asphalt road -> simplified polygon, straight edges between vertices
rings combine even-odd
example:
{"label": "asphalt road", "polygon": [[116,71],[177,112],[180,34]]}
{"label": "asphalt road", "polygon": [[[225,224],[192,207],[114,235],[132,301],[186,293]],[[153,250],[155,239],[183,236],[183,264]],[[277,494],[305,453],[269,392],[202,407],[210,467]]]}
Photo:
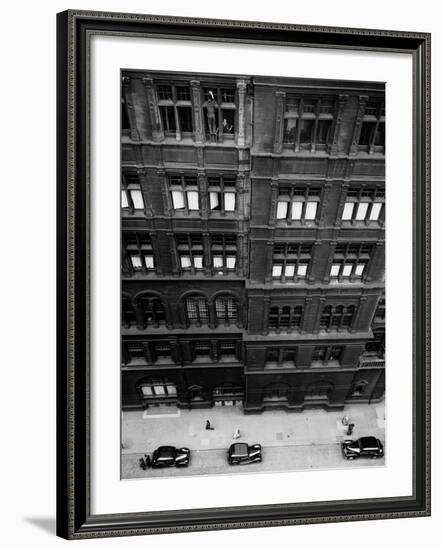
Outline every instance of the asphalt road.
{"label": "asphalt road", "polygon": [[144,455],[139,453],[127,453],[122,455],[122,479],[142,478],[180,477],[193,475],[216,474],[225,474],[267,472],[281,472],[314,469],[342,469],[383,466],[386,459],[361,459],[350,461],[344,460],[339,444],[323,444],[319,445],[295,445],[267,447],[263,447],[263,461],[259,463],[231,466],[226,461],[227,449],[214,449],[192,450],[190,466],[186,468],[147,469],[143,470],[139,465],[139,459]]}

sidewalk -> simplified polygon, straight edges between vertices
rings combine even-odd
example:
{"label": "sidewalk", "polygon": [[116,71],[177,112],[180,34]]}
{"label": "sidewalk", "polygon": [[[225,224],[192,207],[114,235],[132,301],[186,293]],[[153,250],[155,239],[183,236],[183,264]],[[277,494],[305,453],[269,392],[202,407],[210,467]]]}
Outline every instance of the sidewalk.
{"label": "sidewalk", "polygon": [[[236,427],[241,430],[241,438],[237,441],[245,441],[251,444],[260,442],[263,447],[321,445],[335,444],[347,438],[346,433],[347,428],[342,425],[342,417],[348,416],[350,422],[356,424],[351,438],[357,438],[366,435],[373,435],[385,442],[385,407],[383,403],[372,405],[352,405],[339,412],[327,412],[323,410],[307,410],[301,413],[288,413],[284,411],[267,411],[259,415],[244,415],[241,408],[233,407],[219,407],[203,410],[179,410],[176,415],[146,416],[140,411],[122,413],[122,454],[150,452],[160,445],[186,446],[193,450],[210,450],[227,449],[229,445],[235,441],[232,437]],[[206,420],[210,420],[214,430],[205,430]]]}

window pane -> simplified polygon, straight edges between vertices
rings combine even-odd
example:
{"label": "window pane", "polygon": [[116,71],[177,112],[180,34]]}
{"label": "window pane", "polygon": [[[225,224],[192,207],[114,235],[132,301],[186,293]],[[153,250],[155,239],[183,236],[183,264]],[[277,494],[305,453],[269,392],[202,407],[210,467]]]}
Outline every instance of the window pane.
{"label": "window pane", "polygon": [[[301,126],[300,137],[300,143],[303,144],[310,144],[312,141],[312,133],[314,126],[314,120],[312,119],[305,119],[300,122]],[[305,106],[304,109],[305,111]]]}
{"label": "window pane", "polygon": [[351,220],[352,218],[354,208],[354,204],[356,203],[350,202],[346,202],[344,208],[342,216],[342,220]]}
{"label": "window pane", "polygon": [[133,268],[142,268],[142,264],[141,259],[139,256],[131,256],[131,260]]}
{"label": "window pane", "polygon": [[153,394],[152,388],[149,386],[142,386],[141,389],[143,395],[146,396],[152,396]]}
{"label": "window pane", "polygon": [[365,264],[357,264],[355,271],[355,275],[358,276],[362,276],[363,272],[364,272]]}
{"label": "window pane", "polygon": [[172,196],[173,208],[176,209],[184,209],[184,197],[183,192],[179,191],[172,191]]}
{"label": "window pane", "polygon": [[154,261],[153,256],[148,255],[150,256],[145,255],[144,257],[146,266],[146,268],[154,268]]}
{"label": "window pane", "polygon": [[307,220],[314,220],[316,216],[317,208],[317,202],[308,202],[307,205],[306,209],[305,218]]}
{"label": "window pane", "polygon": [[122,190],[121,193],[121,204],[122,208],[126,208],[129,207],[128,199],[127,198],[127,194],[125,190]]}
{"label": "window pane", "polygon": [[277,219],[284,219],[287,217],[288,203],[287,201],[278,201],[277,208]]}
{"label": "window pane", "polygon": [[335,277],[339,276],[340,266],[340,264],[332,264],[330,274],[331,277]]}
{"label": "window pane", "polygon": [[216,267],[223,267],[223,257],[221,256],[214,256],[213,259],[213,266]]}
{"label": "window pane", "polygon": [[193,129],[192,124],[192,112],[191,107],[177,107],[178,114],[180,127],[181,132],[192,132]]}
{"label": "window pane", "polygon": [[286,265],[285,272],[285,276],[288,277],[293,277],[294,275],[295,269],[295,265]]}
{"label": "window pane", "polygon": [[201,256],[195,256],[193,257],[194,263],[194,267],[197,269],[201,269],[203,266],[203,257]]}
{"label": "window pane", "polygon": [[272,269],[272,276],[275,277],[280,277],[282,272],[282,266],[280,265],[274,265]]}
{"label": "window pane", "polygon": [[155,385],[154,387],[155,395],[165,395],[165,389],[163,385]]}
{"label": "window pane", "polygon": [[236,261],[236,257],[234,256],[227,256],[226,261],[227,268],[231,269],[235,268]]}
{"label": "window pane", "polygon": [[224,195],[224,210],[227,211],[234,211],[235,209],[235,200],[236,196],[235,193],[229,192],[225,192]]}
{"label": "window pane", "polygon": [[292,206],[291,219],[301,219],[302,215],[302,212],[303,202],[295,201],[296,202],[292,202]]}
{"label": "window pane", "polygon": [[210,195],[210,206],[211,210],[219,210],[220,208],[219,192],[210,192],[209,197]]}
{"label": "window pane", "polygon": [[305,277],[306,276],[307,268],[307,264],[300,264],[299,266],[298,264],[297,275],[301,277]]}
{"label": "window pane", "polygon": [[360,202],[362,203],[359,203],[356,215],[356,220],[364,220],[366,216],[369,204],[370,203],[364,202]]}
{"label": "window pane", "polygon": [[289,143],[293,144],[295,142],[296,128],[297,119],[295,118],[286,118],[284,122],[284,143]]}
{"label": "window pane", "polygon": [[343,268],[343,273],[342,273],[344,277],[349,277],[351,274],[353,266],[353,264],[345,264]]}
{"label": "window pane", "polygon": [[176,386],[171,384],[169,384],[165,387],[167,387],[167,391],[168,395],[173,396],[171,395],[176,395]]}
{"label": "window pane", "polygon": [[373,203],[369,218],[371,220],[378,220],[381,211],[382,205],[382,203],[375,203],[377,202]]}
{"label": "window pane", "polygon": [[130,191],[133,204],[135,209],[143,209],[144,207],[144,203],[142,194],[140,190],[132,190]]}
{"label": "window pane", "polygon": [[332,120],[330,119],[326,119],[328,120],[319,120],[318,123],[316,142],[319,144],[324,144],[328,143],[329,139],[330,129],[331,131]]}
{"label": "window pane", "polygon": [[191,266],[191,260],[189,256],[181,256],[180,259],[181,263],[181,267],[186,268],[192,267]]}
{"label": "window pane", "polygon": [[199,208],[198,193],[197,191],[188,191],[187,194],[188,206],[189,210],[198,210]]}

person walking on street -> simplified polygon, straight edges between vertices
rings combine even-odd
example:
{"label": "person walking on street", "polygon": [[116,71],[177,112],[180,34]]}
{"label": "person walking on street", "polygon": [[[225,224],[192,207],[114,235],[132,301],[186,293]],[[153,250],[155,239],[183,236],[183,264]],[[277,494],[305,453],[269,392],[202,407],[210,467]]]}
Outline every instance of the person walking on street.
{"label": "person walking on street", "polygon": [[239,428],[236,428],[234,433],[233,435],[233,439],[237,439],[241,437],[241,433]]}

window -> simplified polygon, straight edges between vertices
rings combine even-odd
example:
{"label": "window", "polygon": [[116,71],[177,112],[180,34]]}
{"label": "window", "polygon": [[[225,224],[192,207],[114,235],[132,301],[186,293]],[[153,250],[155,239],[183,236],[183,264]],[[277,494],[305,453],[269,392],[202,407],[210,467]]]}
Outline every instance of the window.
{"label": "window", "polygon": [[237,249],[237,242],[236,235],[232,234],[219,234],[217,235],[211,235],[211,254],[213,271],[218,274],[225,274],[229,272],[234,272],[236,267]]}
{"label": "window", "polygon": [[162,380],[153,380],[140,384],[139,388],[144,399],[145,398],[159,398],[176,397],[177,393],[176,385],[172,383]]}
{"label": "window", "polygon": [[192,211],[199,211],[199,195],[197,177],[189,175],[168,175],[168,182],[171,201],[173,210],[187,214]]}
{"label": "window", "polygon": [[384,322],[385,320],[385,315],[386,309],[385,298],[381,298],[379,302],[375,313],[374,320],[377,322]]}
{"label": "window", "polygon": [[203,358],[204,359],[210,359],[211,354],[211,350],[210,341],[197,341],[199,342],[195,342],[192,344],[193,354],[193,359],[196,360]]}
{"label": "window", "polygon": [[157,327],[166,323],[166,314],[163,302],[159,297],[147,294],[144,294],[138,298],[138,303],[142,318],[141,328],[145,329],[146,327],[151,326]]}
{"label": "window", "polygon": [[299,187],[295,185],[290,187],[279,187],[277,207],[276,219],[281,220],[286,220],[289,224],[293,221],[315,221],[317,216],[320,199],[321,189],[314,187]]}
{"label": "window", "polygon": [[125,255],[131,272],[139,272],[146,273],[154,271],[155,265],[153,249],[150,237],[148,233],[134,232],[123,232],[123,243]]}
{"label": "window", "polygon": [[131,342],[123,344],[123,354],[126,358],[126,363],[136,362],[140,364],[153,364],[157,362],[170,363],[171,361],[171,350],[169,342]]}
{"label": "window", "polygon": [[218,345],[218,351],[221,358],[227,359],[229,358],[236,361],[237,359],[237,343],[234,341],[220,341]]}
{"label": "window", "polygon": [[360,243],[356,244],[352,243],[340,243],[336,245],[333,259],[330,271],[330,277],[339,281],[346,279],[361,279],[369,262],[372,249],[372,245]]}
{"label": "window", "polygon": [[306,150],[313,152],[326,149],[332,142],[332,131],[336,102],[334,98],[300,97],[289,93],[286,98],[284,121],[284,144],[289,147],[293,147],[295,151]]}
{"label": "window", "polygon": [[207,324],[209,319],[208,312],[208,304],[207,300],[204,296],[198,295],[191,295],[186,298],[185,302],[187,317],[187,319],[190,324],[197,324],[195,325]]}
{"label": "window", "polygon": [[144,210],[144,201],[138,174],[134,173],[123,173],[122,179],[121,202],[122,209],[133,214],[135,210]]}
{"label": "window", "polygon": [[130,130],[130,121],[128,111],[128,106],[126,101],[124,97],[122,97],[121,100],[121,127],[123,134],[127,134]]}
{"label": "window", "polygon": [[227,325],[229,324],[236,323],[238,316],[238,305],[236,300],[234,297],[226,295],[227,296],[218,296],[215,300],[215,305],[216,315],[217,321],[222,322]]}
{"label": "window", "polygon": [[312,362],[320,363],[326,365],[330,362],[336,362],[340,363],[342,358],[343,350],[343,346],[317,346],[314,350],[312,358]]}
{"label": "window", "polygon": [[232,86],[219,87],[215,86],[207,86],[203,88],[204,102],[203,104],[206,133],[211,142],[221,141],[224,139],[233,139],[235,134],[236,120],[236,88]]}
{"label": "window", "polygon": [[219,212],[224,214],[226,213],[235,212],[236,208],[236,177],[232,176],[209,176],[208,179],[209,201],[209,208],[211,212]]}
{"label": "window", "polygon": [[121,306],[122,324],[124,328],[130,328],[130,326],[134,325],[136,321],[135,312],[131,300],[124,296],[122,297]]}
{"label": "window", "polygon": [[300,329],[301,325],[303,310],[302,306],[271,306],[269,312],[268,323],[268,327],[271,331],[282,332],[289,332],[295,329]]}
{"label": "window", "polygon": [[273,254],[272,278],[284,282],[295,282],[306,277],[308,267],[311,257],[311,245],[298,243],[274,243]]}
{"label": "window", "polygon": [[292,367],[297,365],[295,364],[296,358],[297,348],[282,348],[266,348],[266,367],[282,367]]}
{"label": "window", "polygon": [[340,305],[334,306],[328,305],[323,308],[320,320],[320,328],[324,330],[334,330],[347,329],[351,328],[352,323],[355,311],[355,306],[346,306]]}
{"label": "window", "polygon": [[366,151],[371,154],[377,152],[384,153],[385,141],[385,107],[383,102],[379,100],[375,101],[368,101],[366,105],[362,123],[359,141],[359,150]]}
{"label": "window", "polygon": [[384,204],[385,190],[380,188],[350,187],[348,191],[342,215],[342,221],[361,222],[366,222],[366,223],[378,221],[383,218],[384,210]]}
{"label": "window", "polygon": [[176,241],[177,250],[179,258],[181,271],[189,271],[194,272],[198,270],[202,270],[204,266],[203,257],[203,246],[202,235],[198,234],[189,234],[176,234]]}
{"label": "window", "polygon": [[136,342],[138,343],[131,343],[127,344],[127,349],[129,357],[128,362],[137,361],[146,362],[146,353],[145,344]]}
{"label": "window", "polygon": [[193,130],[192,116],[192,108],[190,88],[188,85],[169,85],[159,84],[157,87],[158,103],[162,124],[163,130],[166,136],[173,136],[180,140],[183,134],[191,134]]}

